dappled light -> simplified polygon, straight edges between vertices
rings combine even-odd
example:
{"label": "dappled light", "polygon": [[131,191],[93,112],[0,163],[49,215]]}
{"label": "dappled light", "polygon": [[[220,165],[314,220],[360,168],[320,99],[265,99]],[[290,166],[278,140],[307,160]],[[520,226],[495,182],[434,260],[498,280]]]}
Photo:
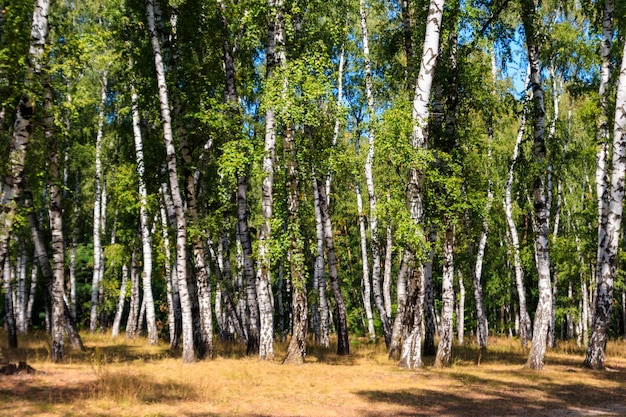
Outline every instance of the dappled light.
{"label": "dappled light", "polygon": [[[17,416],[79,415],[120,417],[129,415],[188,416],[380,416],[415,416],[518,415],[543,416],[619,415],[626,412],[626,347],[623,342],[610,342],[608,349],[617,355],[608,361],[609,371],[592,371],[582,367],[584,352],[567,345],[548,352],[546,369],[539,373],[522,367],[526,357],[519,344],[509,339],[492,337],[479,365],[475,364],[481,350],[475,345],[454,346],[452,367],[440,369],[432,366],[433,358],[426,358],[425,367],[412,371],[402,370],[389,360],[383,343],[370,343],[365,339],[352,339],[352,354],[348,357],[336,355],[333,348],[310,347],[304,365],[297,368],[281,365],[279,361],[265,361],[244,357],[245,347],[217,344],[215,359],[183,365],[177,356],[172,357],[167,346],[148,346],[143,338],[130,341],[114,340],[105,335],[84,335],[87,353],[68,352],[66,364],[52,364],[44,357],[31,357],[30,362],[39,372],[32,375],[0,376],[0,416]],[[3,354],[10,360],[24,356],[40,343],[38,335],[19,339],[23,347],[16,351],[7,349],[4,341],[0,344]],[[287,343],[276,345],[277,355],[286,352]]]}

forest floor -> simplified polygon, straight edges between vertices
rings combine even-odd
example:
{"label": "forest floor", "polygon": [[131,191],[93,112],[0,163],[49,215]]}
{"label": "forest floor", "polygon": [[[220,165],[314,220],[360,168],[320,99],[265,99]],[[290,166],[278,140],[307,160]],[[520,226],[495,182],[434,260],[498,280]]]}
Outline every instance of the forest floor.
{"label": "forest floor", "polygon": [[607,370],[593,371],[581,367],[585,350],[563,341],[556,350],[548,351],[545,370],[538,372],[523,368],[526,356],[518,341],[502,338],[491,338],[488,351],[479,358],[479,350],[470,344],[453,348],[453,366],[445,369],[432,368],[432,358],[426,358],[426,366],[418,371],[404,371],[387,358],[384,346],[354,340],[349,357],[339,357],[330,350],[312,347],[303,366],[283,366],[278,358],[285,352],[285,344],[277,344],[277,360],[268,362],[243,356],[241,346],[218,345],[214,359],[186,365],[164,345],[148,347],[145,339],[127,341],[122,337],[116,340],[104,335],[83,335],[88,352],[68,352],[66,364],[53,364],[48,359],[48,342],[44,334],[20,338],[21,347],[14,351],[6,348],[6,335],[0,331],[0,356],[11,362],[25,361],[39,372],[35,374],[0,375],[0,416],[113,416],[207,417],[212,416],[554,416],[605,416],[626,415],[626,342],[610,341],[607,350]]}

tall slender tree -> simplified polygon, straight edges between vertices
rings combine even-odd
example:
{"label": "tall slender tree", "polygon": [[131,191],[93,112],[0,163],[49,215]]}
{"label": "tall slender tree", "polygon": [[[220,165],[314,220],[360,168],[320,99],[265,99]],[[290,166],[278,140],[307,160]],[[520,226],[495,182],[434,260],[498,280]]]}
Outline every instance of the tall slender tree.
{"label": "tall slender tree", "polygon": [[89,328],[92,333],[96,331],[97,327],[98,309],[98,301],[103,279],[103,250],[101,238],[103,227],[102,222],[104,210],[104,205],[102,199],[103,195],[102,154],[102,143],[104,131],[105,111],[105,106],[107,95],[107,76],[105,71],[101,78],[101,96],[98,119],[98,125],[95,148],[94,200],[93,225],[94,267],[92,281]]}
{"label": "tall slender tree", "polygon": [[137,166],[137,172],[139,183],[140,211],[139,215],[141,235],[143,261],[142,264],[142,276],[143,294],[146,306],[146,320],[149,344],[155,344],[158,340],[154,302],[152,288],[152,249],[149,220],[148,215],[147,199],[148,197],[145,178],[145,168],[142,136],[140,126],[139,110],[137,103],[137,95],[133,84],[131,85],[132,115],[134,141]]}
{"label": "tall slender tree", "polygon": [[[422,57],[413,100],[412,113],[413,129],[411,137],[411,145],[416,153],[424,152],[427,148],[426,135],[428,124],[430,94],[433,81],[436,62],[439,52],[440,33],[443,16],[444,0],[431,0],[428,13]],[[410,312],[410,317],[404,321],[413,325],[405,327],[408,331],[403,338],[400,360],[400,366],[411,369],[421,366],[421,321],[422,311],[417,294],[423,272],[420,260],[416,259],[417,264],[411,277],[410,291],[406,301],[407,305],[412,304],[411,309],[407,308],[405,313]],[[409,177],[406,192],[407,203],[412,220],[421,229],[424,215],[423,192],[424,174],[420,168],[412,165],[409,169]]]}
{"label": "tall slender tree", "polygon": [[[549,209],[547,203],[547,189],[546,178],[541,174],[537,174],[534,180],[533,194],[535,211],[534,216],[536,228],[535,233],[535,247],[537,264],[539,295],[539,300],[534,322],[532,343],[527,364],[531,369],[539,370],[543,368],[547,341],[548,326],[550,321],[552,304],[551,298],[549,243]],[[545,130],[545,108],[543,96],[539,52],[539,44],[537,38],[537,29],[538,19],[534,0],[521,0],[522,11],[522,17],[528,54],[530,73],[530,79],[533,95],[532,115],[533,119],[533,152],[534,162],[542,168],[547,166]]]}
{"label": "tall slender tree", "polygon": [[597,243],[602,246],[602,257],[600,267],[601,274],[598,278],[597,296],[592,328],[584,364],[592,369],[600,369],[604,367],[605,346],[609,336],[609,327],[611,316],[615,276],[617,265],[617,255],[621,226],[621,220],[623,209],[624,187],[626,168],[626,43],[625,46],[619,76],[616,96],[611,179],[610,188],[608,192],[608,200],[604,202],[607,208],[606,220],[601,226],[607,235]]}
{"label": "tall slender tree", "polygon": [[362,42],[365,65],[365,86],[369,119],[370,123],[367,131],[368,139],[368,150],[364,168],[369,204],[369,224],[371,244],[372,260],[372,286],[375,304],[381,320],[385,342],[388,348],[391,340],[391,326],[385,310],[381,282],[381,247],[378,226],[377,199],[374,183],[373,172],[373,168],[375,152],[375,120],[376,118],[373,91],[373,85],[371,63],[369,47],[369,41],[365,0],[360,0],[360,15],[362,38]]}
{"label": "tall slender tree", "polygon": [[193,338],[193,322],[191,298],[187,281],[187,252],[186,248],[187,242],[187,227],[181,192],[178,177],[177,154],[175,148],[171,122],[170,103],[168,96],[168,89],[165,77],[165,69],[162,58],[160,41],[156,30],[153,0],[146,0],[148,26],[155,64],[158,88],[164,140],[166,152],[167,171],[172,200],[176,216],[176,268],[182,315],[183,362],[190,363],[196,361],[196,355]]}

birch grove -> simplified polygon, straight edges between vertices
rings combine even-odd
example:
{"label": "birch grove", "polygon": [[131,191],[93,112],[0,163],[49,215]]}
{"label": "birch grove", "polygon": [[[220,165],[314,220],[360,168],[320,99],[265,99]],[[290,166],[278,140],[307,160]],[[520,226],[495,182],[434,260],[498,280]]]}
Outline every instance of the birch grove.
{"label": "birch grove", "polygon": [[622,50],[624,8],[612,0],[588,3],[419,1],[373,2],[237,2],[222,0],[213,3],[125,2],[114,6],[89,0],[79,4],[33,0],[16,6],[0,3],[0,169],[2,173],[0,232],[1,319],[11,348],[37,330],[49,332],[51,359],[62,362],[68,348],[81,349],[81,331],[168,345],[186,364],[234,351],[271,362],[306,364],[310,350],[348,355],[354,347],[385,344],[390,360],[409,371],[430,364],[450,366],[457,346],[477,347],[480,361],[499,337],[516,337],[533,371],[545,368],[549,352],[564,340],[588,347],[584,365],[598,370],[606,367],[606,343],[624,332],[624,296],[620,244],[623,191],[624,69]]}

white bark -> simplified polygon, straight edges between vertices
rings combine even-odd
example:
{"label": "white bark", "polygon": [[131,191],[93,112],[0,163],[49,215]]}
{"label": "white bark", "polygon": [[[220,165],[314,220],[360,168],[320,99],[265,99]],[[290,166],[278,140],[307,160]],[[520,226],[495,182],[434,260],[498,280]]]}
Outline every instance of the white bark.
{"label": "white bark", "polygon": [[426,25],[426,32],[424,41],[422,58],[413,101],[412,117],[413,123],[412,144],[415,149],[426,149],[426,132],[428,123],[429,111],[428,107],[430,100],[430,94],[434,77],[436,63],[439,52],[439,45],[441,24],[443,15],[444,0],[431,0]]}
{"label": "white bark", "polygon": [[465,288],[463,280],[463,276],[460,270],[457,270],[457,274],[459,286],[459,291],[458,296],[456,321],[457,327],[457,337],[459,345],[464,345],[464,328],[465,314],[464,316],[465,308],[465,294],[466,296]]}
{"label": "white bark", "polygon": [[407,278],[409,267],[409,261],[412,255],[410,251],[405,249],[405,250],[401,258],[399,270],[397,276],[396,292],[397,296],[397,311],[394,319],[392,331],[392,338],[389,353],[389,358],[397,360],[400,354],[402,334],[404,325],[404,318],[406,309],[407,289]]}
{"label": "white bark", "polygon": [[[30,45],[27,59],[28,65],[27,72],[24,82],[24,91],[17,106],[12,138],[8,154],[9,171],[4,178],[0,198],[0,206],[4,207],[0,212],[0,266],[4,263],[7,255],[9,238],[16,212],[17,200],[22,191],[24,174],[24,165],[28,146],[32,132],[31,119],[34,109],[29,97],[29,91],[33,86],[34,76],[40,77],[49,30],[48,17],[50,5],[50,0],[36,0],[32,17]],[[9,328],[9,347],[17,347],[17,336],[14,326]],[[4,269],[0,267],[0,273],[4,273]],[[8,297],[11,293],[7,292],[4,296]],[[9,283],[5,276],[4,283]]]}
{"label": "white bark", "polygon": [[4,317],[5,327],[8,334],[9,348],[17,348],[18,344],[17,333],[17,328],[15,318],[15,313],[13,295],[13,287],[12,283],[13,279],[13,267],[10,261],[10,257],[6,256],[4,263],[3,272],[3,285],[5,302],[4,305]]}
{"label": "white bark", "polygon": [[47,76],[44,85],[44,107],[45,117],[44,122],[45,130],[44,134],[46,142],[49,146],[49,152],[48,156],[50,181],[48,185],[49,195],[49,211],[52,251],[52,279],[50,283],[50,292],[52,304],[51,315],[51,331],[52,335],[51,358],[52,362],[61,362],[64,357],[64,339],[66,327],[66,320],[64,294],[65,262],[65,244],[63,232],[63,215],[62,188],[60,184],[61,176],[59,164],[60,155],[59,142],[53,139],[52,91]]}
{"label": "white bark", "polygon": [[[390,219],[388,219],[386,229],[386,241],[384,265],[383,282],[383,295],[385,310],[388,320],[391,320],[392,312],[392,300],[391,296],[392,278],[392,266],[393,244],[392,224]],[[389,194],[387,198],[390,198]]]}
{"label": "white bark", "polygon": [[[602,246],[602,257],[600,265],[600,276],[598,277],[597,294],[593,324],[585,361],[585,365],[595,369],[603,368],[606,342],[609,336],[609,329],[613,299],[614,282],[617,264],[617,256],[621,226],[621,220],[623,209],[624,187],[624,179],[626,172],[626,55],[623,56],[621,65],[616,95],[611,182],[608,201],[606,222],[600,225],[606,232],[606,239],[597,243]],[[623,50],[626,52],[626,42]]]}
{"label": "white bark", "polygon": [[[329,284],[335,300],[335,309],[337,340],[337,355],[345,355],[349,354],[349,339],[347,323],[347,312],[339,281],[338,270],[338,263],[334,243],[333,230],[331,221],[329,208],[326,203],[328,200],[325,194],[326,188],[318,183],[318,189],[320,193],[320,208],[323,220],[325,245],[328,262],[328,266]],[[330,321],[333,321],[331,316]]]}
{"label": "white bark", "polygon": [[28,328],[32,323],[32,314],[34,305],[37,286],[38,268],[37,254],[35,250],[33,258],[32,270],[31,271],[30,285],[29,296],[26,309],[26,318]]}
{"label": "white bark", "polygon": [[170,345],[174,349],[178,348],[177,321],[177,317],[180,312],[179,306],[178,287],[172,273],[172,266],[169,235],[168,218],[164,200],[167,195],[167,191],[162,186],[161,191],[162,199],[160,199],[159,204],[161,224],[161,229],[163,240],[163,245],[162,249],[165,256],[164,270],[165,274],[167,294],[168,316],[168,325],[170,341]]}
{"label": "white bark", "polygon": [[138,268],[135,249],[133,250],[131,258],[130,286],[130,302],[129,313],[127,317],[126,328],[126,338],[131,339],[136,337],[137,333],[139,311],[140,307],[139,298],[139,289]]}
{"label": "white bark", "polygon": [[[343,105],[343,77],[345,61],[345,56],[344,45],[342,45],[338,70],[337,87],[337,114],[341,114],[341,110]],[[327,199],[326,204],[329,208],[331,204],[330,198],[332,179],[332,175],[330,169],[328,170],[325,187]],[[335,147],[338,141],[340,133],[340,119],[338,116],[335,120],[332,145]]]}
{"label": "white bark", "polygon": [[318,182],[314,172],[313,175],[314,208],[316,225],[317,249],[314,276],[314,280],[316,285],[315,289],[318,293],[318,326],[316,330],[316,337],[319,344],[325,347],[329,347],[329,322],[328,303],[326,285],[326,280],[324,268],[325,263],[324,252],[324,243],[325,239],[324,232],[324,227],[320,203],[320,194],[318,188]]}
{"label": "white bark", "polygon": [[453,225],[447,225],[443,246],[443,265],[442,288],[442,308],[440,321],[439,342],[435,362],[435,367],[445,367],[450,366],[453,336],[454,293],[453,285],[454,277],[454,253],[455,233]]}
{"label": "white bark", "polygon": [[122,276],[119,293],[114,320],[112,326],[112,332],[111,334],[112,338],[116,338],[119,334],[121,320],[125,302],[128,277],[128,267],[125,263],[122,267]]}
{"label": "white bark", "polygon": [[365,216],[363,213],[363,206],[361,193],[359,183],[356,187],[357,207],[359,219],[360,242],[362,263],[362,278],[361,282],[362,288],[362,298],[364,306],[369,339],[374,341],[376,337],[375,333],[374,322],[371,300],[371,290],[368,253],[367,249],[366,226],[366,221]]}
{"label": "white bark", "polygon": [[163,136],[166,149],[167,166],[170,189],[176,215],[176,268],[182,314],[183,363],[190,363],[196,360],[193,338],[193,323],[191,299],[187,282],[187,228],[183,203],[178,177],[178,171],[174,141],[172,130],[168,89],[165,77],[165,71],[161,53],[161,47],[155,27],[154,5],[152,0],[147,0],[147,18],[154,58],[159,94],[160,106],[163,129]]}
{"label": "white bark", "polygon": [[[505,215],[508,227],[508,233],[511,243],[511,250],[513,257],[516,285],[518,295],[520,310],[520,316],[519,337],[523,346],[526,347],[529,335],[530,328],[530,324],[527,320],[528,315],[527,312],[526,295],[523,272],[520,254],[519,238],[513,215],[513,206],[512,193],[514,172],[518,157],[519,149],[525,130],[527,114],[527,110],[525,105],[522,115],[508,173],[508,177],[505,192],[504,209],[505,207]],[[528,85],[529,75],[529,71],[525,85]]]}
{"label": "white bark", "polygon": [[372,259],[372,286],[375,305],[377,309],[381,320],[386,346],[389,347],[391,336],[391,327],[385,310],[381,284],[381,251],[378,227],[377,200],[373,176],[373,166],[375,151],[375,127],[376,111],[374,106],[372,73],[369,46],[365,0],[360,0],[360,16],[362,36],[362,44],[365,66],[365,87],[369,119],[369,126],[367,130],[368,138],[368,150],[364,167],[364,171],[369,201],[369,223],[371,243]]}
{"label": "white bark", "polygon": [[247,204],[247,195],[248,179],[247,175],[243,174],[237,178],[237,215],[238,219],[237,228],[237,236],[241,253],[241,260],[242,264],[239,270],[242,271],[245,278],[245,297],[241,297],[241,302],[242,306],[239,310],[242,317],[247,317],[245,324],[247,343],[247,352],[249,355],[258,353],[260,340],[260,328],[259,307],[257,293],[256,273],[254,267],[254,263],[251,236],[248,225]]}
{"label": "white bark", "polygon": [[147,194],[145,178],[145,169],[143,151],[143,143],[140,125],[139,110],[137,104],[137,95],[133,84],[131,86],[132,110],[133,132],[136,157],[140,202],[140,222],[143,262],[143,267],[142,278],[144,301],[146,305],[146,319],[148,338],[150,344],[156,344],[158,340],[154,303],[152,289],[152,250],[147,203]]}
{"label": "white bark", "polygon": [[[547,335],[551,317],[552,303],[550,276],[549,237],[549,202],[547,198],[548,193],[546,179],[543,174],[538,174],[534,180],[533,198],[535,226],[535,254],[537,266],[539,297],[533,328],[533,338],[526,367],[537,370],[543,369],[547,340]],[[548,166],[545,137],[545,110],[542,86],[538,39],[535,34],[536,16],[534,0],[523,0],[522,5],[529,11],[522,16],[526,38],[530,72],[530,78],[533,94],[533,156],[536,164],[541,168]]]}
{"label": "white bark", "polygon": [[602,40],[600,46],[600,53],[601,65],[599,89],[598,93],[599,101],[599,112],[596,131],[597,150],[596,159],[596,195],[598,206],[598,239],[596,276],[599,281],[602,275],[601,270],[603,251],[607,237],[607,231],[603,226],[606,222],[608,199],[608,191],[609,181],[607,169],[607,165],[609,153],[609,115],[607,91],[610,77],[610,52],[613,34],[613,24],[614,4],[614,0],[605,0],[604,5]]}
{"label": "white bark", "polygon": [[[260,328],[259,353],[260,358],[271,360],[274,356],[274,331],[273,319],[274,309],[271,292],[271,270],[269,248],[269,240],[271,236],[271,222],[273,214],[273,189],[276,146],[276,127],[275,110],[274,106],[268,106],[265,116],[265,129],[264,152],[262,165],[263,171],[261,204],[263,220],[259,236],[257,274],[257,296],[259,308]],[[267,80],[274,76],[274,69],[283,67],[286,62],[285,48],[284,5],[284,0],[268,0],[269,13],[268,20],[268,43],[266,53]]]}
{"label": "white bark", "polygon": [[[487,196],[483,220],[483,228],[477,249],[476,262],[473,271],[473,287],[477,318],[477,341],[480,348],[485,349],[488,344],[488,337],[489,333],[488,326],[488,321],[485,309],[482,285],[482,270],[489,228],[489,224],[488,220],[494,198],[493,189],[493,182],[491,178],[492,150],[492,145],[494,132],[493,125],[495,120],[490,120],[491,124],[488,129],[487,170],[487,177],[488,181]],[[495,59],[495,51],[491,55],[492,81],[495,83],[497,79],[497,71]]]}
{"label": "white bark", "polygon": [[106,99],[106,93],[107,75],[104,73],[101,80],[101,97],[98,120],[98,126],[95,149],[94,199],[93,220],[93,248],[94,254],[93,271],[91,292],[90,313],[89,328],[92,333],[96,331],[97,327],[98,311],[98,296],[103,277],[102,275],[103,251],[101,240],[103,207],[102,206],[102,144],[104,124],[104,106]]}
{"label": "white bark", "polygon": [[[70,310],[73,320],[77,321],[77,314],[76,310],[77,306],[76,279],[76,259],[78,243],[78,222],[79,208],[78,201],[74,200],[73,217],[72,244],[70,254],[69,276],[70,292]],[[79,186],[79,182],[77,179],[74,196],[77,200]]]}
{"label": "white bark", "polygon": [[18,333],[23,334],[27,334],[26,308],[27,297],[26,288],[26,277],[27,257],[23,245],[19,245],[18,253],[17,274],[16,299],[16,320]]}
{"label": "white bark", "polygon": [[[444,0],[431,0],[426,25],[426,29],[422,57],[413,100],[412,115],[413,128],[411,138],[411,146],[418,151],[427,150],[426,135],[428,124],[430,95],[432,86],[437,58],[439,54],[439,45],[441,26],[443,16]],[[410,369],[421,366],[421,315],[419,297],[407,297],[407,303],[412,302],[414,306],[408,314],[412,316],[410,322],[413,328],[407,331],[402,347],[400,366]],[[417,167],[412,167],[410,170],[406,194],[407,203],[412,220],[421,228],[423,220],[423,174],[418,171]],[[417,266],[418,273],[421,282],[423,275],[423,266]]]}

